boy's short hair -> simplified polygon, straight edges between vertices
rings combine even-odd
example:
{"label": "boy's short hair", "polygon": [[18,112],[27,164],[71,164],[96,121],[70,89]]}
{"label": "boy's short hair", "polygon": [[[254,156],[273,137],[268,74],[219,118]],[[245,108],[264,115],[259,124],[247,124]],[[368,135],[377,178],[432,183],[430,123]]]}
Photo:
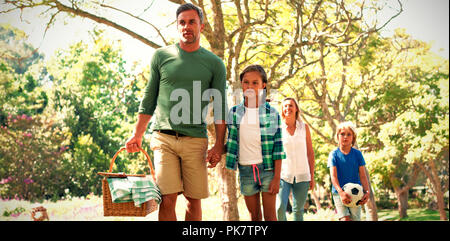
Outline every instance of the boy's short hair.
{"label": "boy's short hair", "polygon": [[339,143],[339,139],[338,137],[342,129],[349,128],[352,132],[353,133],[352,146],[354,146],[356,142],[357,135],[356,128],[352,122],[351,121],[347,121],[339,124],[337,128],[336,137],[337,142]]}
{"label": "boy's short hair", "polygon": [[185,3],[187,4],[180,5],[177,10],[176,13],[176,18],[178,19],[179,14],[182,12],[190,10],[195,10],[197,13],[200,19],[200,23],[203,24],[203,19],[204,19],[203,15],[203,11],[198,7],[191,3]]}

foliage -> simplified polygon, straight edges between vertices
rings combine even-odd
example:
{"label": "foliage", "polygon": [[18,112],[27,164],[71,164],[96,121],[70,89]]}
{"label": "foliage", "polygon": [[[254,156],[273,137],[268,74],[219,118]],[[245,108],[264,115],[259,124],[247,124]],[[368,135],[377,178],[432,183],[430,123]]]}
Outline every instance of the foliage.
{"label": "foliage", "polygon": [[[139,91],[146,82],[142,80],[143,74],[133,78],[129,70],[125,70],[125,62],[120,55],[120,46],[112,44],[110,40],[104,38],[101,30],[93,30],[93,45],[81,42],[73,44],[68,50],[60,50],[53,59],[44,64],[40,63],[33,65],[24,73],[17,73],[4,61],[0,61],[2,73],[0,79],[3,87],[0,92],[2,104],[1,114],[2,118],[0,157],[0,178],[2,182],[0,186],[0,195],[4,198],[23,198],[28,200],[47,199],[58,200],[65,196],[84,196],[90,193],[101,194],[101,179],[96,172],[107,171],[112,157],[124,142],[131,131],[138,105]],[[136,155],[120,155],[113,171],[129,172],[131,167],[132,171],[139,172],[142,165]]]}
{"label": "foliage", "polygon": [[[266,67],[269,77],[269,89],[275,89],[283,96],[291,96],[299,100],[303,119],[311,126],[314,151],[316,155],[316,182],[327,190],[329,186],[329,172],[326,165],[328,154],[337,144],[334,137],[337,123],[346,120],[353,121],[358,128],[358,147],[363,151],[376,195],[396,187],[403,187],[413,177],[415,165],[422,165],[425,170],[432,169],[429,164],[436,164],[443,189],[448,189],[449,90],[448,61],[433,55],[428,44],[413,39],[400,29],[390,38],[381,36],[378,28],[367,23],[367,12],[376,11],[383,1],[275,1],[237,1],[199,2],[205,11],[207,24],[203,33],[202,45],[209,48],[224,60],[231,90],[239,89],[238,74],[245,65],[257,63]],[[97,171],[105,171],[111,158],[132,131],[136,118],[139,97],[148,77],[148,66],[139,70],[126,68],[126,63],[121,54],[121,46],[116,42],[109,40],[102,30],[94,29],[91,33],[92,40],[79,42],[57,52],[53,59],[44,63],[37,54],[24,68],[18,68],[6,58],[0,59],[0,123],[4,128],[11,124],[9,117],[15,118],[24,114],[37,123],[28,123],[26,128],[7,129],[17,137],[42,123],[51,123],[65,139],[67,149],[59,156],[58,167],[52,172],[59,177],[52,193],[44,192],[46,197],[59,198],[64,195],[83,196],[90,192],[98,194],[99,190]],[[112,27],[108,18],[98,18],[100,12],[112,9],[93,1],[72,1],[72,6],[65,6],[62,2],[14,1],[5,5],[19,9],[42,5],[53,21],[56,14],[68,13],[72,16],[83,16]],[[30,55],[35,49],[24,42],[24,32],[3,26],[1,32],[2,50],[17,59]],[[115,170],[141,172],[146,164],[138,156],[123,154],[116,161]],[[9,173],[15,169],[2,163],[18,163],[20,156],[1,154],[1,179],[9,183]],[[60,139],[48,139],[29,143],[44,150],[60,144]],[[2,135],[4,146],[1,153],[6,153],[16,140]],[[0,193],[13,193],[11,185],[3,184],[0,188]],[[14,42],[13,46],[23,46],[24,53],[10,46],[6,42]],[[52,130],[42,130],[42,136],[52,136]],[[121,29],[125,34],[130,34],[129,29]],[[132,36],[142,41],[142,36]],[[155,48],[151,40],[149,46]]]}
{"label": "foliage", "polygon": [[27,35],[24,32],[9,25],[4,24],[0,24],[0,56],[13,68],[15,73],[21,74],[25,73],[30,66],[42,60],[43,56],[33,46],[26,42]]}
{"label": "foliage", "polygon": [[48,96],[42,86],[38,83],[39,79],[31,70],[23,74],[18,73],[12,68],[10,66],[7,61],[0,59],[0,125],[5,125],[7,121],[7,117],[12,114],[32,116],[33,115],[42,113],[48,104]]}
{"label": "foliage", "polygon": [[2,179],[2,184],[0,193],[3,198],[22,198],[28,200],[40,199],[47,198],[59,190],[65,178],[61,171],[61,156],[66,150],[66,136],[60,127],[44,117],[32,117],[24,115],[14,116],[8,116],[6,125],[0,127],[0,175]]}
{"label": "foliage", "polygon": [[[329,151],[336,147],[333,125],[344,120],[353,121],[358,128],[357,147],[363,151],[369,172],[377,194],[377,190],[388,189],[408,181],[412,172],[412,164],[416,161],[426,162],[438,158],[441,153],[447,151],[448,143],[448,60],[443,60],[429,52],[429,45],[412,39],[400,29],[391,39],[373,35],[368,39],[366,47],[362,49],[362,55],[348,59],[338,51],[329,53],[323,60],[323,67],[309,66],[296,77],[281,86],[282,96],[296,96],[299,100],[303,118],[309,123],[313,130],[313,140],[316,159],[316,182],[326,188],[329,173],[326,163]],[[326,72],[325,87],[320,95],[315,95],[314,89],[308,84],[309,80],[321,80]],[[390,182],[394,174],[401,178],[395,183]],[[324,118],[326,112],[330,113],[328,118]],[[349,46],[346,51],[352,51]]]}

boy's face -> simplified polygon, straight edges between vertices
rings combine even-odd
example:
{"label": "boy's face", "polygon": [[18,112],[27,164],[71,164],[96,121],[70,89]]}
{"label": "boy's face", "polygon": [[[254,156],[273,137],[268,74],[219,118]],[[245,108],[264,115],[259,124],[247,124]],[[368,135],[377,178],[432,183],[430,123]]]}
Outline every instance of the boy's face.
{"label": "boy's face", "polygon": [[251,71],[253,72],[248,72],[244,74],[243,79],[241,83],[243,91],[245,96],[252,99],[257,97],[259,90],[263,90],[266,85],[262,80],[260,73],[255,71]]}
{"label": "boy's face", "polygon": [[340,145],[343,146],[352,146],[353,138],[354,138],[353,133],[350,128],[342,128],[338,134],[338,140]]}

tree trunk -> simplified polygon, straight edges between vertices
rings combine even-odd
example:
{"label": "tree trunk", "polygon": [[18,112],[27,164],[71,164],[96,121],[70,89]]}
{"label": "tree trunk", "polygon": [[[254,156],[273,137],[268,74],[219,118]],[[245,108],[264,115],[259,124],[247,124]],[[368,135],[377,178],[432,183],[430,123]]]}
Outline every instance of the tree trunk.
{"label": "tree trunk", "polygon": [[427,169],[424,165],[425,164],[420,164],[421,169],[423,170],[430,181],[432,185],[432,189],[436,197],[440,216],[440,220],[447,220],[447,217],[445,209],[444,194],[438,175],[438,173],[435,165],[434,160],[432,160],[428,162],[427,163],[430,168],[430,170]]}
{"label": "tree trunk", "polygon": [[447,216],[445,210],[445,205],[443,191],[441,187],[441,183],[438,174],[435,164],[434,160],[432,160],[428,162],[430,166],[434,189],[436,195],[438,207],[440,215],[440,219],[443,220],[447,220]]}
{"label": "tree trunk", "polygon": [[[225,164],[225,155],[222,155],[221,160],[214,169],[218,175],[219,189],[218,189],[221,202],[222,212],[223,210],[222,220],[227,221],[239,221],[239,215],[237,203],[238,203],[237,197],[236,180],[236,175],[235,171],[226,169]],[[210,141],[209,145],[210,149],[214,144],[213,140],[215,140],[215,129],[214,124],[208,124],[207,128],[208,132],[208,136]],[[207,123],[212,123],[214,118],[213,115],[212,108],[209,108],[209,112],[207,116]]]}
{"label": "tree trunk", "polygon": [[413,187],[414,186],[418,176],[419,172],[419,168],[417,164],[415,163],[413,167],[413,172],[412,170],[411,176],[407,183],[402,187],[401,186],[402,180],[398,178],[396,178],[394,172],[389,178],[389,179],[394,189],[394,191],[397,197],[398,208],[399,212],[399,216],[400,218],[404,218],[408,216],[407,214],[408,204],[408,199],[409,189]]}
{"label": "tree trunk", "polygon": [[405,191],[404,189],[397,188],[396,187],[395,192],[397,196],[398,207],[399,215],[400,218],[404,218],[408,216],[407,214],[408,204],[408,190]]}
{"label": "tree trunk", "polygon": [[237,193],[236,184],[236,176],[234,171],[226,169],[225,164],[225,158],[226,157],[222,156],[222,160],[216,168],[218,168],[219,178],[220,182],[219,187],[220,185],[219,193],[221,201],[221,205],[223,212],[223,221],[239,221],[239,214],[237,205],[238,201],[236,193]]}
{"label": "tree trunk", "polygon": [[366,214],[366,221],[378,221],[377,209],[376,204],[375,198],[372,187],[370,179],[370,176],[366,166],[365,167],[365,171],[367,176],[370,192],[370,196],[368,202],[364,206]]}

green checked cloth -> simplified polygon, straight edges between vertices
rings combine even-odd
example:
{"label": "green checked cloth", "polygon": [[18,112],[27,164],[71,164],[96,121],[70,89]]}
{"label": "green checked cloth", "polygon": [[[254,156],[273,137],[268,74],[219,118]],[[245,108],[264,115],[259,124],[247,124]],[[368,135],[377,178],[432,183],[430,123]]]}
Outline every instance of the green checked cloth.
{"label": "green checked cloth", "polygon": [[135,206],[138,207],[143,203],[153,199],[159,204],[161,201],[161,194],[158,187],[153,183],[149,177],[129,177],[125,178],[107,178],[110,190],[113,204],[114,203],[134,202]]}

